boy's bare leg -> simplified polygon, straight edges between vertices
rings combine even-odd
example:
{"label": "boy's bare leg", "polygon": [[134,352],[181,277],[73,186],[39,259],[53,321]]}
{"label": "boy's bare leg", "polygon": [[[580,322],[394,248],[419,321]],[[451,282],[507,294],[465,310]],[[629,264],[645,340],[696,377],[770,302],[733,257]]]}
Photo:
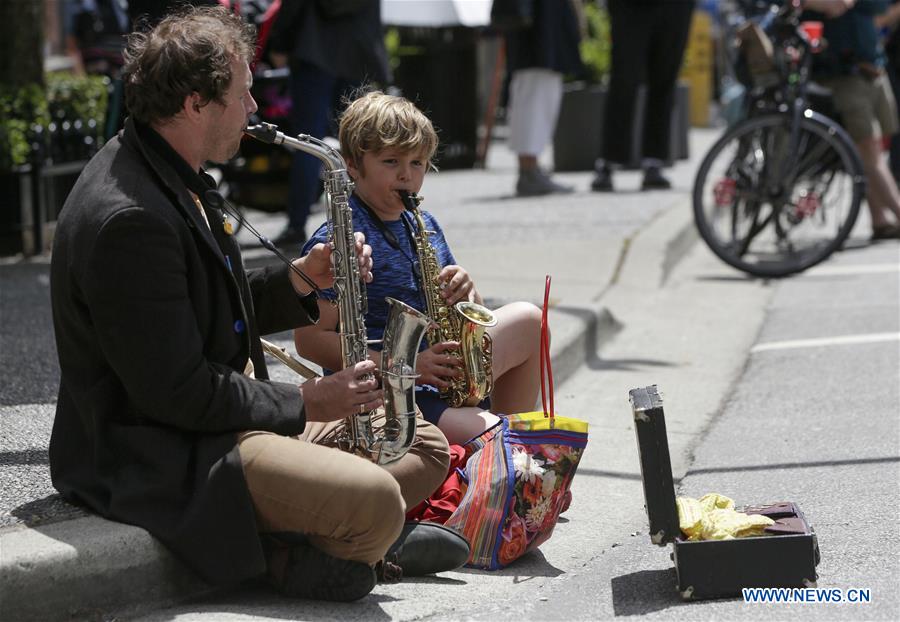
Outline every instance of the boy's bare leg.
{"label": "boy's bare leg", "polygon": [[462,445],[499,422],[499,417],[489,412],[476,407],[462,407],[458,408],[447,408],[440,417],[439,426],[450,444]]}
{"label": "boy's bare leg", "polygon": [[534,411],[540,387],[540,336],[541,310],[532,304],[524,302],[516,302],[504,306],[494,311],[498,319],[497,325],[487,330],[493,339],[493,366],[494,386],[491,398],[491,410],[496,413],[509,414]]}
{"label": "boy's bare leg", "polygon": [[497,423],[499,419],[494,413],[504,415],[530,411],[534,410],[540,388],[540,334],[541,310],[529,303],[515,302],[494,310],[498,320],[497,325],[488,329],[493,341],[492,371],[494,379],[494,385],[491,397],[491,413],[475,407],[448,408],[442,414],[438,424],[450,444],[462,444],[480,434]]}

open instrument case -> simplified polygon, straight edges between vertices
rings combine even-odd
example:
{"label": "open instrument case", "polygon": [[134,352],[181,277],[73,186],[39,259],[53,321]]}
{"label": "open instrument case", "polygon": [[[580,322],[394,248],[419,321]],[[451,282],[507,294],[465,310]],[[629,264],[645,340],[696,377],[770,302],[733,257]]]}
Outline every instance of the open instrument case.
{"label": "open instrument case", "polygon": [[684,600],[740,596],[742,588],[763,587],[814,587],[817,577],[816,569],[820,558],[816,535],[798,507],[792,502],[778,502],[735,508],[739,511],[751,514],[763,514],[777,522],[766,529],[768,535],[724,540],[688,541],[680,529],[662,401],[654,385],[630,390],[629,396],[633,412],[651,541],[661,547],[673,543],[673,558],[677,577],[677,589]]}

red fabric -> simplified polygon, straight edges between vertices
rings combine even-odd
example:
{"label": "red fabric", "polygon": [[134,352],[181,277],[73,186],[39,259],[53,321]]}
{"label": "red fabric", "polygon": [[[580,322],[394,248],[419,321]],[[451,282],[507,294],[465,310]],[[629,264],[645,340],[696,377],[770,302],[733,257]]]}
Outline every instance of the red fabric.
{"label": "red fabric", "polygon": [[407,512],[406,519],[412,521],[428,521],[443,524],[458,507],[464,493],[466,485],[456,469],[464,469],[467,458],[465,450],[461,445],[450,445],[450,464],[447,477],[441,486],[429,497]]}

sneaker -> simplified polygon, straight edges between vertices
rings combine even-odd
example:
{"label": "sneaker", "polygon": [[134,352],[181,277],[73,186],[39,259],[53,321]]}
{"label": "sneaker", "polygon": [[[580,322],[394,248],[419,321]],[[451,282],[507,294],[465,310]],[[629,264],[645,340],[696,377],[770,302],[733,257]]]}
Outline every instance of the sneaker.
{"label": "sneaker", "polygon": [[873,241],[893,239],[900,239],[900,225],[894,224],[886,223],[884,224],[873,227],[873,231],[870,239]]}
{"label": "sneaker", "polygon": [[599,192],[613,192],[614,188],[612,178],[612,171],[606,166],[596,168],[595,176],[591,183],[591,190]]}
{"label": "sneaker", "polygon": [[520,171],[516,187],[516,194],[523,197],[532,196],[539,196],[556,193],[571,193],[574,189],[573,187],[556,183],[546,173],[538,169]]}
{"label": "sneaker", "polygon": [[642,184],[642,190],[660,190],[671,189],[672,186],[670,181],[663,175],[658,167],[647,167],[644,172],[644,176]]}
{"label": "sneaker", "polygon": [[298,253],[307,240],[307,237],[304,230],[300,228],[296,228],[289,225],[272,241],[274,245],[280,248],[294,251]]}
{"label": "sneaker", "polygon": [[319,550],[302,540],[284,540],[271,536],[263,536],[263,546],[268,564],[268,574],[271,583],[284,595],[297,598],[341,602],[351,602],[366,596],[374,587],[377,581],[375,569],[369,565],[361,562],[335,558]]}

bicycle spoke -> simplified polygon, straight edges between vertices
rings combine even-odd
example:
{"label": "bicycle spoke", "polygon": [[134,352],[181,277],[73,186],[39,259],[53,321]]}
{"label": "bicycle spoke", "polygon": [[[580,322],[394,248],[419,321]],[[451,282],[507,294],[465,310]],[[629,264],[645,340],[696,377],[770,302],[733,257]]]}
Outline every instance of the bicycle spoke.
{"label": "bicycle spoke", "polygon": [[770,211],[768,215],[760,223],[758,220],[760,209],[757,207],[754,214],[750,229],[741,247],[740,253],[737,255],[742,258],[749,250],[751,244],[754,240],[768,225],[772,220],[775,213],[774,209]]}
{"label": "bicycle spoke", "polygon": [[822,160],[825,154],[831,147],[823,140],[819,139],[814,147],[800,159],[795,168],[799,177],[799,172],[814,165],[818,162]]}

